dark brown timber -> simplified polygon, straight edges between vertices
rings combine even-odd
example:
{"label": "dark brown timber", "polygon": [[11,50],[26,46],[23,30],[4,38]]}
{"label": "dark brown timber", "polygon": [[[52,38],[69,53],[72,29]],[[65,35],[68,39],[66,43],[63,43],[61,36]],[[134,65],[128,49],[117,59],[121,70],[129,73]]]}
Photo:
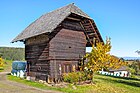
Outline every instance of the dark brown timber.
{"label": "dark brown timber", "polygon": [[30,25],[20,34],[11,42],[22,41],[24,41],[25,45],[25,58],[27,61],[27,75],[29,75],[32,79],[37,80],[42,80],[50,82],[54,82],[53,81],[57,82],[62,79],[63,73],[65,73],[74,72],[78,70],[78,64],[86,53],[86,47],[91,47],[94,43],[94,39],[96,39],[100,42],[103,42],[102,38],[93,20],[86,14],[79,9],[79,8],[72,4],[69,5],[61,8],[46,14],[42,16]]}

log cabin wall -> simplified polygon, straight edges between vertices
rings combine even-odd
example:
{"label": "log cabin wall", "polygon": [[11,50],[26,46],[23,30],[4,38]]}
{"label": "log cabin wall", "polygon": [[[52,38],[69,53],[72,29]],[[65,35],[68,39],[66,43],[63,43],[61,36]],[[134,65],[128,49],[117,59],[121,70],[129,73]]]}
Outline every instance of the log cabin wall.
{"label": "log cabin wall", "polygon": [[53,78],[60,78],[62,74],[62,73],[66,73],[74,71],[77,68],[79,60],[85,55],[86,43],[86,37],[80,26],[79,22],[67,19],[61,23],[61,25],[63,28],[56,34],[54,38],[53,37],[49,43],[49,50],[50,66],[50,76]]}
{"label": "log cabin wall", "polygon": [[71,59],[69,60],[79,59],[79,55],[81,57],[85,54],[86,42],[86,38],[83,32],[77,31],[66,29],[62,29],[62,31],[61,29],[59,33],[58,31],[58,33],[49,43],[50,47],[49,45],[49,58],[52,59],[65,59],[63,60]]}
{"label": "log cabin wall", "polygon": [[28,63],[28,74],[32,77],[33,77],[37,80],[45,80],[45,82],[49,73],[50,67],[49,69],[50,65],[48,60],[49,52],[49,42],[48,44],[49,40],[48,35],[42,34],[44,35],[41,35],[27,39],[25,43],[25,57]]}
{"label": "log cabin wall", "polygon": [[62,75],[62,73],[66,73],[70,72],[75,71],[78,66],[78,63],[81,58],[85,55],[86,43],[86,37],[78,21],[74,21],[69,19],[65,19],[60,25],[59,27],[54,30],[51,34],[47,35],[45,35],[45,34],[30,38],[26,40],[25,45],[25,55],[26,59],[28,62],[29,63],[28,66],[29,71],[28,71],[31,77],[35,77],[36,80],[43,80],[47,81],[48,76],[52,82],[55,79],[60,79]]}
{"label": "log cabin wall", "polygon": [[70,61],[64,60],[59,60],[61,59],[57,60],[50,60],[50,68],[51,66],[50,71],[50,79],[52,80],[56,79],[54,80],[60,80],[62,77],[63,73],[75,72],[78,68],[78,64],[79,60],[68,60]]}

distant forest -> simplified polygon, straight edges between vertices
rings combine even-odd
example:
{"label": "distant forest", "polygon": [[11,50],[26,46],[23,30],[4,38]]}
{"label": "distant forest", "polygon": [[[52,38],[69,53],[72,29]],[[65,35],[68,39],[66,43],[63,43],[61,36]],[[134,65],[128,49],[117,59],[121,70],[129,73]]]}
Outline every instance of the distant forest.
{"label": "distant forest", "polygon": [[12,60],[25,60],[25,49],[24,48],[20,48],[8,47],[0,47],[0,54],[1,54],[3,59]]}

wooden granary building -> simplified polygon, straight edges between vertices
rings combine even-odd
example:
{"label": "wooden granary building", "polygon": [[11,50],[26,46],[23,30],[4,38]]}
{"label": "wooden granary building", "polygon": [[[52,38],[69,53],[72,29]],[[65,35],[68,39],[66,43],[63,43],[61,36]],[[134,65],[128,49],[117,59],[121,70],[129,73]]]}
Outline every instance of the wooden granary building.
{"label": "wooden granary building", "polygon": [[93,19],[92,19],[85,13],[76,6],[74,4],[70,4],[68,5],[63,7],[43,15],[38,19],[31,24],[11,42],[22,41],[25,43],[25,58],[27,62],[28,66],[28,75],[35,78],[35,80],[43,80],[47,81],[48,79],[53,81],[54,80],[60,79],[63,73],[66,73],[76,71],[78,67],[78,63],[85,54],[86,52],[86,47],[91,47],[93,43],[93,39],[97,42],[103,42],[103,40]]}

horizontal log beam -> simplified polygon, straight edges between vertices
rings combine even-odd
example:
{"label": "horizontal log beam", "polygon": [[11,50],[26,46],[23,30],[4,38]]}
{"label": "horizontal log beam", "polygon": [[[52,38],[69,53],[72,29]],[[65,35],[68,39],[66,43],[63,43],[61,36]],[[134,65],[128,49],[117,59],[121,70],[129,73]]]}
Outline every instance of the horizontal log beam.
{"label": "horizontal log beam", "polygon": [[80,21],[80,19],[75,18],[71,17],[67,17],[67,19],[73,20],[76,21]]}

